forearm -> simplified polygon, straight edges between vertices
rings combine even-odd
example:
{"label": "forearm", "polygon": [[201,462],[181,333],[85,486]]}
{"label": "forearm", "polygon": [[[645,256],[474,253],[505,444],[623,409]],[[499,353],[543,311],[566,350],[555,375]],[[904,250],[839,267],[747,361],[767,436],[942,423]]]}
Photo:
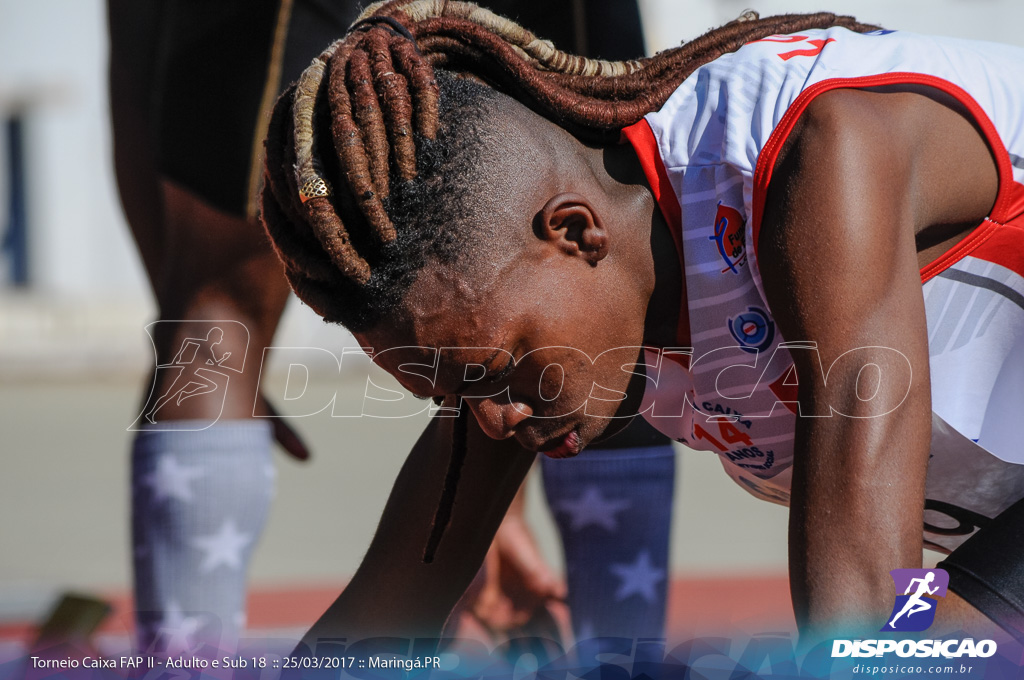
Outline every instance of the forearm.
{"label": "forearm", "polygon": [[790,559],[791,587],[797,620],[803,629],[823,631],[835,627],[877,627],[891,610],[893,585],[889,573],[894,568],[917,568],[921,567],[924,484],[923,470],[927,463],[928,419],[928,401],[912,394],[896,413],[877,419],[853,419],[838,415],[825,419],[802,419],[797,435],[803,455],[794,467],[794,491],[790,519]]}
{"label": "forearm", "polygon": [[348,587],[309,631],[303,642],[312,649],[318,637],[344,637],[350,640],[376,636],[438,636],[449,614],[481,564],[495,532],[535,457],[510,443],[486,439],[471,420],[467,453],[450,522],[433,562],[424,562],[424,551],[442,489],[450,450],[451,421],[434,420],[413,450],[397,478],[371,546]]}
{"label": "forearm", "polygon": [[810,512],[805,508],[791,510],[789,551],[790,563],[790,581],[795,614],[800,628],[806,632],[822,632],[838,628],[878,628],[892,607],[892,581],[888,571],[897,568],[921,568],[921,524],[912,510],[899,518],[879,517],[878,512],[849,510],[846,494],[839,494],[834,502]]}

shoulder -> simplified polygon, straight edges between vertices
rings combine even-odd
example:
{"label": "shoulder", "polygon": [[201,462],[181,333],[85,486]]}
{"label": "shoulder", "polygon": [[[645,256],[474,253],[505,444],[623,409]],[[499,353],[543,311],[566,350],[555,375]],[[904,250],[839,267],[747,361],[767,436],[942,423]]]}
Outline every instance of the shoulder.
{"label": "shoulder", "polygon": [[806,107],[778,154],[768,189],[765,218],[772,203],[779,210],[789,197],[808,193],[813,200],[825,192],[838,196],[849,210],[861,210],[866,202],[886,201],[894,219],[919,229],[935,223],[979,223],[992,208],[998,186],[995,161],[976,120],[951,97],[933,88],[909,85],[886,89],[834,89],[815,97]]}
{"label": "shoulder", "polygon": [[835,223],[836,218],[857,221],[858,214],[866,211],[876,213],[884,205],[886,211],[902,211],[901,201],[909,196],[900,186],[913,181],[912,158],[913,138],[904,131],[896,113],[877,101],[875,94],[857,90],[833,90],[815,97],[806,107],[766,168],[757,168],[771,174],[766,181],[764,208],[760,218],[759,241],[781,226],[806,221]]}
{"label": "shoulder", "polygon": [[[886,151],[897,152],[902,146],[912,147],[912,141],[899,123],[903,113],[893,100],[880,96],[876,93],[852,89],[835,89],[816,96],[808,103],[783,144],[776,160],[776,172],[773,176],[773,182],[783,181],[792,175],[778,169],[805,170],[809,161],[817,172],[834,168],[853,170],[861,166],[859,162],[874,152]],[[897,160],[896,153],[885,153],[890,160]],[[790,167],[798,163],[798,168]]]}

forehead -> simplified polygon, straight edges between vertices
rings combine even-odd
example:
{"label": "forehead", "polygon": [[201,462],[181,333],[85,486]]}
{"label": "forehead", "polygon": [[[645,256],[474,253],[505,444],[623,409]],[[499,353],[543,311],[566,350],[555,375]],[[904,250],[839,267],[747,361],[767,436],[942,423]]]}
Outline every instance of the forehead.
{"label": "forehead", "polygon": [[403,347],[402,351],[393,351],[381,358],[381,364],[390,371],[395,360],[431,363],[436,348],[459,348],[502,347],[509,337],[518,316],[514,309],[516,298],[490,276],[469,274],[463,269],[432,264],[424,268],[408,291],[397,314],[359,337],[362,344],[374,348],[375,354],[391,348]]}
{"label": "forehead", "polygon": [[476,263],[463,260],[460,266],[427,265],[409,290],[403,302],[403,315],[406,319],[409,333],[417,345],[441,347],[493,346],[506,332],[505,327],[510,321],[515,296],[510,294],[483,262]]}

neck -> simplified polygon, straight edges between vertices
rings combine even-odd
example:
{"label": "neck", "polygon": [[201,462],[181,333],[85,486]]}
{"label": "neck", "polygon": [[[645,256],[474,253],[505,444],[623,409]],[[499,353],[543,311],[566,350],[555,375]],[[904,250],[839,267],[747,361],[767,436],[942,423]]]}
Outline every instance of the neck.
{"label": "neck", "polygon": [[680,337],[680,313],[685,296],[684,282],[675,240],[654,198],[642,168],[631,146],[627,144],[609,146],[601,151],[599,166],[590,165],[610,197],[615,223],[624,226],[629,234],[633,262],[629,263],[630,270],[640,273],[643,298],[647,302],[644,332],[644,343],[660,347],[686,346],[689,342],[687,317],[682,324],[684,337]]}
{"label": "neck", "polygon": [[650,231],[649,246],[654,265],[655,283],[649,299],[645,321],[645,343],[660,347],[679,347],[690,345],[688,315],[680,321],[680,316],[688,313],[684,310],[685,296],[685,282],[675,242],[660,210],[655,204],[650,216]]}

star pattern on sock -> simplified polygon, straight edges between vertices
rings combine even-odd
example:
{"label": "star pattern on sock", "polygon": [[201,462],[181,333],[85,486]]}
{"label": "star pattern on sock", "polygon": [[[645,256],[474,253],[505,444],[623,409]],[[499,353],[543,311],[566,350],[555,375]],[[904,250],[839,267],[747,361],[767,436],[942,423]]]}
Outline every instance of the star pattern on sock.
{"label": "star pattern on sock", "polygon": [[665,571],[652,565],[650,555],[647,550],[643,550],[638,555],[636,560],[629,564],[612,564],[609,568],[621,581],[615,595],[616,601],[622,601],[633,595],[638,595],[648,602],[655,602],[658,596],[657,585],[665,579]]}
{"label": "star pattern on sock", "polygon": [[209,572],[222,565],[235,570],[242,569],[244,549],[253,541],[254,536],[239,531],[234,520],[228,517],[215,534],[197,537],[192,540],[193,546],[204,552],[203,561],[199,568],[201,572]]}
{"label": "star pattern on sock", "polygon": [[173,455],[165,455],[160,457],[155,471],[145,477],[144,482],[152,491],[157,502],[172,498],[188,503],[194,499],[190,483],[206,475],[200,467],[181,465]]}
{"label": "star pattern on sock", "polygon": [[589,526],[598,526],[613,533],[618,530],[618,520],[616,515],[631,506],[630,501],[623,499],[611,499],[604,497],[599,488],[595,484],[586,487],[582,496],[577,500],[563,500],[557,504],[557,510],[571,515],[571,530],[578,531]]}
{"label": "star pattern on sock", "polygon": [[166,636],[165,653],[170,654],[180,654],[190,651],[194,645],[194,639],[202,624],[198,617],[186,616],[177,601],[170,601],[167,606],[163,618],[157,628],[157,640],[162,636]]}

